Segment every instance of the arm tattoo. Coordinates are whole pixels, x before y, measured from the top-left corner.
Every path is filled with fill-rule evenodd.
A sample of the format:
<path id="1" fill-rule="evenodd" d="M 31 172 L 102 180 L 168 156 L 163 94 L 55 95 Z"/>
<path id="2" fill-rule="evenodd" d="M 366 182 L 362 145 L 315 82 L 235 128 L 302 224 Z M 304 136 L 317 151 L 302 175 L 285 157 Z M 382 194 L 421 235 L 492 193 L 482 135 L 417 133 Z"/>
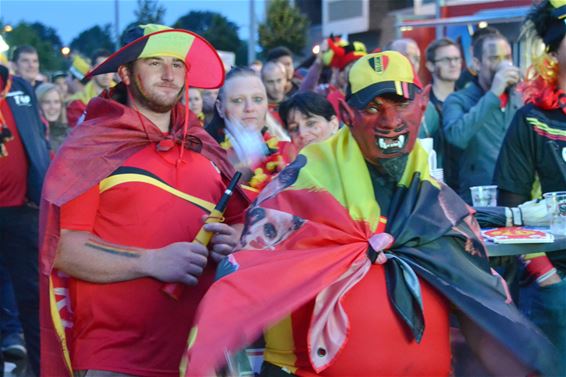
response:
<path id="1" fill-rule="evenodd" d="M 131 258 L 139 258 L 140 254 L 134 250 L 125 248 L 121 248 L 104 244 L 93 240 L 88 240 L 84 245 L 90 248 L 101 251 L 111 254 L 118 255 Z"/>

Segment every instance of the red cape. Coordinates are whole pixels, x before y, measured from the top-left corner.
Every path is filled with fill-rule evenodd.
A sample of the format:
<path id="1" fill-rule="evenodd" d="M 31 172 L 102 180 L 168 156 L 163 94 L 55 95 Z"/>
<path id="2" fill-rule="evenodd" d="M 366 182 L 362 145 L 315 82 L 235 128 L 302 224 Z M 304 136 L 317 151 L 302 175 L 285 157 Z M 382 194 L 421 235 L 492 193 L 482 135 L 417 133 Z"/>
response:
<path id="1" fill-rule="evenodd" d="M 79 127 L 75 128 L 58 153 L 47 174 L 42 195 L 40 219 L 40 255 L 39 260 L 40 278 L 41 376 L 70 376 L 70 367 L 65 360 L 66 342 L 58 335 L 51 313 L 53 307 L 50 298 L 50 280 L 60 234 L 60 207 L 85 192 L 120 166 L 125 160 L 151 143 L 160 144 L 165 148 L 175 143 L 181 143 L 185 108 L 181 104 L 177 104 L 172 113 L 172 137 L 161 132 L 151 121 L 135 110 L 123 105 L 110 97 L 113 93 L 92 99 L 88 105 L 86 119 Z M 188 130 L 184 143 L 185 148 L 199 152 L 219 168 L 226 183 L 234 175 L 234 170 L 225 156 L 225 152 L 207 132 L 202 128 L 194 114 L 190 113 Z M 247 198 L 239 188 L 237 193 Z"/>

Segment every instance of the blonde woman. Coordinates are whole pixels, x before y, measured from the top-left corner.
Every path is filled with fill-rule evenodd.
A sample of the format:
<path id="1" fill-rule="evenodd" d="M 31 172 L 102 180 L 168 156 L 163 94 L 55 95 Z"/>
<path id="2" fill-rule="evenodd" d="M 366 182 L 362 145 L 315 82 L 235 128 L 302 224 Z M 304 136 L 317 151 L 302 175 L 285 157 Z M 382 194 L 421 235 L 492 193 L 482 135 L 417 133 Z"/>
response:
<path id="1" fill-rule="evenodd" d="M 37 87 L 35 91 L 39 103 L 42 116 L 47 120 L 49 127 L 49 138 L 53 151 L 57 151 L 64 140 L 68 133 L 68 127 L 65 109 L 63 101 L 63 97 L 57 85 L 50 83 L 43 83 Z"/>
<path id="2" fill-rule="evenodd" d="M 286 165 L 294 159 L 296 153 L 294 148 L 285 132 L 268 114 L 268 102 L 265 86 L 253 69 L 236 67 L 227 73 L 224 85 L 220 90 L 217 98 L 214 117 L 206 127 L 207 131 L 228 151 L 237 168 L 247 173 L 247 184 L 255 189 L 260 190 L 271 181 L 272 177 L 282 170 Z M 242 155 L 249 156 L 254 153 L 254 159 L 243 161 Z M 258 136 L 254 143 L 254 135 Z M 245 138 L 246 142 L 241 141 Z"/>

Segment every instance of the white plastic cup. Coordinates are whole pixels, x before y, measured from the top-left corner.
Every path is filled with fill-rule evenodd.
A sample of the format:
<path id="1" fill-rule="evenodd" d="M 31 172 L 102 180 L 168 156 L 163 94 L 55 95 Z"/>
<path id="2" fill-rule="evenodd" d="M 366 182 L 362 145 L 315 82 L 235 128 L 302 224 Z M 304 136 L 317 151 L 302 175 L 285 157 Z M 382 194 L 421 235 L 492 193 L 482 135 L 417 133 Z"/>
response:
<path id="1" fill-rule="evenodd" d="M 431 176 L 437 180 L 441 182 L 444 182 L 444 173 L 443 169 L 439 168 L 435 169 L 432 169 L 431 172 Z"/>
<path id="2" fill-rule="evenodd" d="M 546 204 L 549 218 L 550 226 L 550 232 L 556 235 L 566 235 L 566 191 L 559 192 L 551 192 L 543 194 Z"/>
<path id="3" fill-rule="evenodd" d="M 485 186 L 476 186 L 470 187 L 472 199 L 473 207 L 493 207 L 497 206 L 497 185 L 487 185 Z"/>
<path id="4" fill-rule="evenodd" d="M 434 149 L 434 145 L 433 138 L 423 138 L 419 139 L 420 142 L 422 147 L 429 153 Z"/>
<path id="5" fill-rule="evenodd" d="M 437 169 L 437 157 L 436 152 L 434 149 L 434 143 L 433 138 L 421 138 L 423 139 L 419 139 L 422 147 L 423 147 L 428 154 L 429 156 L 428 160 L 429 164 L 429 168 L 432 175 L 432 171 Z"/>

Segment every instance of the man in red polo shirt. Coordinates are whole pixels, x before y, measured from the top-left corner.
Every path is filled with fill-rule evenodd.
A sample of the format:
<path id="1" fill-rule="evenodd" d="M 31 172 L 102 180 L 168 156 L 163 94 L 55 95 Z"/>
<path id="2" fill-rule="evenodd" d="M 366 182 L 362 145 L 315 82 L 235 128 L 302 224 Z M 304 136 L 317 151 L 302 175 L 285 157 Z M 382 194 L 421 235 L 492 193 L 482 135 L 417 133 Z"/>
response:
<path id="1" fill-rule="evenodd" d="M 42 345 L 43 375 L 129 376 L 166 377 L 176 376 L 196 306 L 213 280 L 215 262 L 233 250 L 239 235 L 238 226 L 248 202 L 240 191 L 236 191 L 225 214 L 226 223 L 206 224 L 205 229 L 214 234 L 209 248 L 193 241 L 203 222 L 223 195 L 233 171 L 220 148 L 197 123 L 196 119 L 180 101 L 181 95 L 188 92 L 188 76 L 192 85 L 202 88 L 213 88 L 221 85 L 224 77 L 223 65 L 215 50 L 203 39 L 185 30 L 172 29 L 159 25 L 144 25 L 129 30 L 130 43 L 93 69 L 88 76 L 117 71 L 123 81 L 118 86 L 89 101 L 84 122 L 63 146 L 48 174 L 44 191 L 41 276 L 42 288 Z M 182 283 L 184 291 L 174 299 L 162 291 L 164 283 Z"/>

